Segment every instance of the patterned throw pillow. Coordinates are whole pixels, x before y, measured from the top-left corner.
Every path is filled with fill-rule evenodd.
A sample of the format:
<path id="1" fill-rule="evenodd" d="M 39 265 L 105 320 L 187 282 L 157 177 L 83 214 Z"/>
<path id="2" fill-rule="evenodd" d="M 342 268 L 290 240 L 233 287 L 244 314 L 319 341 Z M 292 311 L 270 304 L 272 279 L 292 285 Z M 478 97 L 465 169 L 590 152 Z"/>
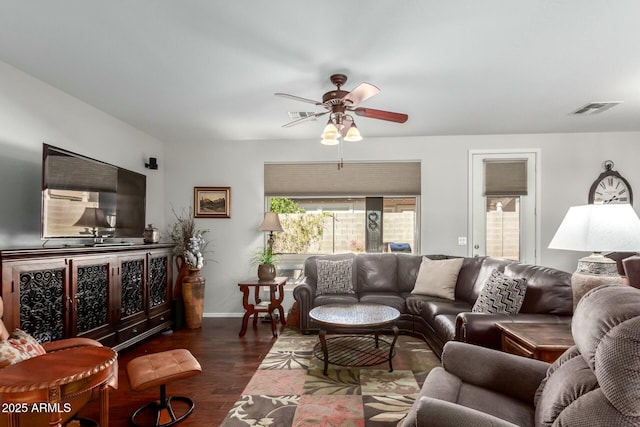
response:
<path id="1" fill-rule="evenodd" d="M 39 355 L 47 353 L 40 343 L 27 333 L 17 328 L 9 337 L 8 339 L 0 341 L 0 368 L 3 368 L 9 365 L 17 363 Z"/>
<path id="2" fill-rule="evenodd" d="M 472 309 L 472 312 L 487 313 L 504 313 L 517 314 L 522 306 L 526 290 L 526 278 L 515 278 L 506 276 L 498 270 L 494 269 L 484 285 L 479 296 Z"/>
<path id="3" fill-rule="evenodd" d="M 317 279 L 316 296 L 326 294 L 355 294 L 352 283 L 353 259 L 337 260 L 325 260 L 317 259 Z"/>

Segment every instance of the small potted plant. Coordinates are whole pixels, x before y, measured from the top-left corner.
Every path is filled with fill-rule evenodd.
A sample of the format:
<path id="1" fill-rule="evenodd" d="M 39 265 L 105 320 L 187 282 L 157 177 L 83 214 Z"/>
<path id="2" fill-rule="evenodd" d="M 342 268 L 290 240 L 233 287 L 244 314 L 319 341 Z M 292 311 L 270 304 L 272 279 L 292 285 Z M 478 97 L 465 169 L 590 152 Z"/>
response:
<path id="1" fill-rule="evenodd" d="M 275 265 L 277 262 L 277 257 L 270 246 L 265 247 L 267 248 L 261 248 L 257 250 L 251 259 L 251 265 L 258 265 L 258 278 L 261 280 L 273 280 L 276 276 L 276 269 Z"/>

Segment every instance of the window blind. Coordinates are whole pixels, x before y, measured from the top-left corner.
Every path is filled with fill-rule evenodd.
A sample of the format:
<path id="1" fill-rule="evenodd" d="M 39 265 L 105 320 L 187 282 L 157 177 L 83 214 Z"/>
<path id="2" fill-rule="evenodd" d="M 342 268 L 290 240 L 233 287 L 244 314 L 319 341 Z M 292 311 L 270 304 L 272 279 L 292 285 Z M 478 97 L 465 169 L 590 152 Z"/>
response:
<path id="1" fill-rule="evenodd" d="M 485 176 L 485 187 L 484 196 L 514 196 L 527 195 L 528 190 L 527 185 L 527 159 L 497 160 L 484 160 Z"/>
<path id="2" fill-rule="evenodd" d="M 421 185 L 421 162 L 380 162 L 378 163 L 345 163 L 343 168 L 338 169 L 335 163 L 265 163 L 264 168 L 264 184 L 265 196 L 366 196 L 397 195 L 416 196 L 420 195 Z"/>

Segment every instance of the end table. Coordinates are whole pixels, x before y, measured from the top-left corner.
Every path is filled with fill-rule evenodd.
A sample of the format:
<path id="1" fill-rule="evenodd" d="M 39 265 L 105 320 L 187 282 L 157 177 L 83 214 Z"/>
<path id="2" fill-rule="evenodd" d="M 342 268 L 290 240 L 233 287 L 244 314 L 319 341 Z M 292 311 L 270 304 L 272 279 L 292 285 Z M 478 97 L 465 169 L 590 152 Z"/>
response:
<path id="1" fill-rule="evenodd" d="M 568 323 L 501 323 L 499 322 L 495 324 L 502 334 L 502 350 L 506 352 L 522 356 L 552 363 L 563 353 L 574 344 L 573 338 L 571 332 L 571 325 Z"/>
<path id="2" fill-rule="evenodd" d="M 240 337 L 244 336 L 246 332 L 249 318 L 254 314 L 253 324 L 256 328 L 259 313 L 268 313 L 271 317 L 272 335 L 277 337 L 277 321 L 274 312 L 278 311 L 282 325 L 286 325 L 286 321 L 282 304 L 284 296 L 284 288 L 287 278 L 285 277 L 276 277 L 275 279 L 263 281 L 256 278 L 249 278 L 238 283 L 240 290 L 243 294 L 243 306 L 246 311 L 243 318 L 241 330 L 239 334 Z M 269 287 L 270 297 L 269 302 L 263 302 L 260 297 L 260 287 Z M 250 295 L 250 288 L 254 288 L 254 303 L 249 303 Z"/>

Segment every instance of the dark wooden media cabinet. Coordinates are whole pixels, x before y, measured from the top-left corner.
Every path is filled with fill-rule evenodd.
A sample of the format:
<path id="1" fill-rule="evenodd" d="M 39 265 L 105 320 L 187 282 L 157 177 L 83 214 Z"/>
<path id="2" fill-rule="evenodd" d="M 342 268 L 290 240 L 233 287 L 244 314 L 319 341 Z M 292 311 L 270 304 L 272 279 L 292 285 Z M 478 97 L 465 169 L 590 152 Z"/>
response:
<path id="1" fill-rule="evenodd" d="M 4 304 L 3 320 L 9 332 L 17 327 L 29 333 L 41 342 L 45 342 L 72 337 L 84 337 L 98 340 L 104 345 L 120 350 L 132 345 L 154 334 L 171 327 L 172 319 L 172 274 L 173 244 L 140 244 L 131 246 L 66 247 L 0 250 L 0 259 L 2 270 L 1 294 Z"/>

